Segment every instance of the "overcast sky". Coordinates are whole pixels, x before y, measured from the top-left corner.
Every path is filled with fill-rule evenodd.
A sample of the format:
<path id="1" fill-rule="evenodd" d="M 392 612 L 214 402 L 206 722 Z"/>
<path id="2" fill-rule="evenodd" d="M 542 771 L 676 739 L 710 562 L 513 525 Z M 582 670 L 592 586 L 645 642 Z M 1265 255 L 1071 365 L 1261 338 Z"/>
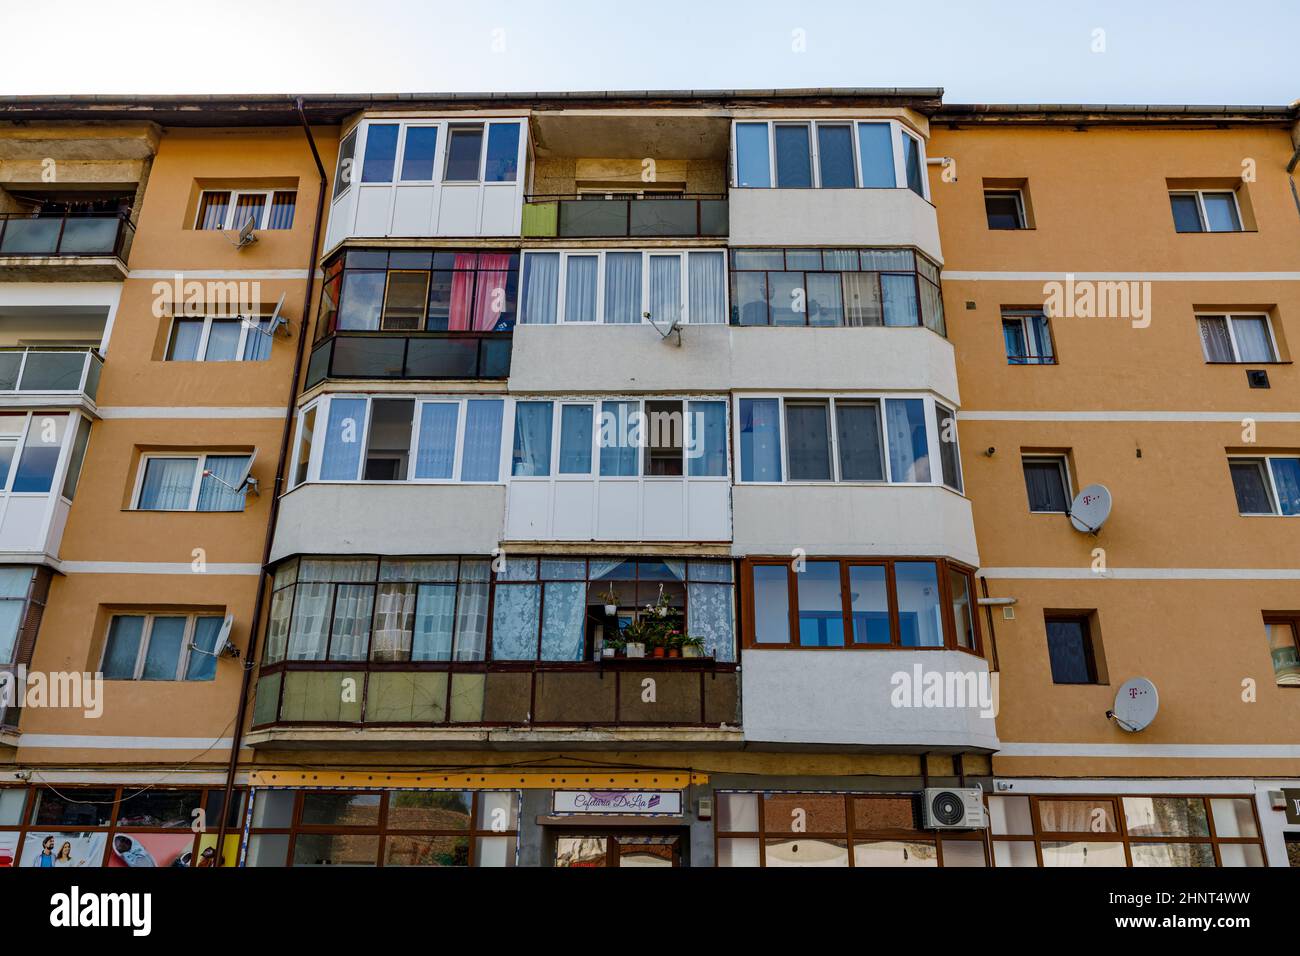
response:
<path id="1" fill-rule="evenodd" d="M 403 0 L 96 0 L 0 0 L 4 49 L 0 57 L 0 94 L 85 93 L 232 93 L 518 91 L 856 86 L 942 86 L 948 102 L 1283 104 L 1300 97 L 1300 5 L 1296 0 L 1070 2 L 978 2 L 974 0 L 777 2 L 770 0 L 461 0 L 454 2 Z"/>

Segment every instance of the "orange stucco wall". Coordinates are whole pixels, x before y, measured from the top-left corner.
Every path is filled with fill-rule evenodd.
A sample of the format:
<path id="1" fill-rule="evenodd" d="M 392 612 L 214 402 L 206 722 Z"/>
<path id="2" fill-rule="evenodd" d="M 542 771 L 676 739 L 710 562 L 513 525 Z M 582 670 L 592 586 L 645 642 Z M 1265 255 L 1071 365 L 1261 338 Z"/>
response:
<path id="1" fill-rule="evenodd" d="M 1260 413 L 1296 414 L 1300 374 L 1288 360 L 1300 343 L 1300 282 L 1296 282 L 1300 226 L 1285 168 L 1293 149 L 1287 128 L 1170 129 L 950 128 L 935 124 L 929 152 L 957 160 L 957 182 L 930 175 L 945 255 L 944 296 L 950 337 L 957 352 L 963 417 L 959 432 L 980 553 L 992 596 L 1017 598 L 1014 621 L 994 612 L 1001 677 L 1000 737 L 1004 744 L 1282 745 L 1300 740 L 1299 690 L 1275 686 L 1261 613 L 1300 609 L 1300 582 L 1243 576 L 1241 580 L 1199 580 L 1185 569 L 1293 569 L 1300 566 L 1297 519 L 1238 515 L 1226 454 L 1300 450 L 1300 422 L 1256 422 L 1253 443 L 1241 420 Z M 1150 325 L 1136 329 L 1127 318 L 1052 318 L 1057 366 L 1010 366 L 1005 357 L 999 310 L 1044 303 L 1044 282 L 1068 273 L 1150 281 Z M 995 772 L 1023 776 L 1285 775 L 1300 772 L 1298 759 L 998 756 Z M 1114 493 L 1114 515 L 1096 538 L 1074 532 L 1063 515 L 1029 514 L 1020 458 L 1022 450 L 1068 450 L 1075 489 L 1102 482 Z M 1243 366 L 1205 364 L 1194 312 L 1226 308 L 1269 312 L 1285 363 L 1269 365 L 1270 390 L 1249 389 Z M 1170 179 L 1230 185 L 1246 160 L 1253 161 L 1255 180 L 1242 183 L 1252 232 L 1181 235 L 1175 231 L 1167 195 Z M 1097 687 L 1052 684 L 1043 610 L 1094 610 L 1109 683 Z M 1139 674 L 1155 681 L 1162 711 L 1149 729 L 1137 735 L 1121 731 L 1104 718 L 1120 683 Z M 981 200 L 985 180 L 1026 181 L 1034 229 L 990 231 Z M 1125 580 L 1090 573 L 1097 547 L 1110 569 L 1135 569 L 1147 579 Z M 1226 421 L 1123 420 L 1177 413 L 1224 413 Z M 1243 276 L 1246 281 L 1204 281 L 1196 273 L 1290 273 L 1290 278 Z M 1056 579 L 1039 579 L 996 569 L 1067 569 Z M 989 412 L 1030 415 L 1048 420 L 979 420 Z M 1078 411 L 1122 414 L 1098 421 L 1065 420 Z"/>

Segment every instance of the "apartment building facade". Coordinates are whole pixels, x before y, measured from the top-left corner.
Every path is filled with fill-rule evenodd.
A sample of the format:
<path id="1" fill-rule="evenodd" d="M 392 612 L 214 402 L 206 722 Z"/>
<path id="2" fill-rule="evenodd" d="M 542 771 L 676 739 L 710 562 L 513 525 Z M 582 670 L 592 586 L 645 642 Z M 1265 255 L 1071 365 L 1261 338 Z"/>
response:
<path id="1" fill-rule="evenodd" d="M 80 359 L 103 374 L 98 392 L 53 398 L 16 385 L 13 407 L 83 416 L 52 477 L 71 484 L 39 552 L 18 549 L 33 582 L 9 665 L 103 673 L 103 718 L 28 706 L 7 725 L 0 854 L 32 866 L 74 857 L 110 865 L 788 866 L 1287 865 L 1287 824 L 1274 795 L 1296 786 L 1293 538 L 1295 419 L 1284 333 L 1295 309 L 1297 214 L 1287 184 L 1297 117 L 1290 107 L 1202 114 L 947 107 L 938 89 L 767 92 L 139 101 L 88 114 L 86 104 L 9 101 L 13 142 L 115 136 L 142 130 L 131 249 L 100 264 L 58 249 L 11 266 L 15 342 L 28 364 L 55 324 L 25 303 L 82 316 L 74 269 L 108 269 L 112 358 L 105 333 Z M 1121 683 L 1146 677 L 1163 697 L 1150 729 L 1126 730 L 1107 717 Z M 1137 281 L 1127 318 L 1096 318 L 1075 307 L 1075 281 Z M 1112 490 L 1114 511 L 1094 536 L 1070 528 L 1070 500 L 1092 482 Z M 261 283 L 250 305 L 221 310 L 207 282 Z M 45 204 L 18 209 L 19 234 L 80 216 Z M 163 297 L 193 279 L 191 308 L 157 308 Z M 1233 665 L 1255 683 L 1205 695 Z M 1141 481 L 1142 450 L 1173 489 Z M 1055 281 L 1070 282 L 1069 308 L 1045 299 Z"/>

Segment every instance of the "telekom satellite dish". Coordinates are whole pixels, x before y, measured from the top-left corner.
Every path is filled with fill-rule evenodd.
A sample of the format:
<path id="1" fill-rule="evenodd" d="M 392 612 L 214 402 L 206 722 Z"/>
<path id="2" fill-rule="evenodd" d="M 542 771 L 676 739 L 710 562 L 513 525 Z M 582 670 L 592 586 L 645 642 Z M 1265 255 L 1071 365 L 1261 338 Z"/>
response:
<path id="1" fill-rule="evenodd" d="M 1072 502 L 1068 513 L 1072 526 L 1077 530 L 1084 533 L 1097 534 L 1110 515 L 1112 507 L 1112 498 L 1108 489 L 1102 484 L 1093 484 L 1082 489 Z"/>
<path id="2" fill-rule="evenodd" d="M 1124 730 L 1133 733 L 1140 732 L 1150 725 L 1157 715 L 1159 704 L 1158 694 L 1155 686 L 1149 679 L 1138 677 L 1127 681 L 1117 690 L 1113 710 L 1107 714 Z"/>

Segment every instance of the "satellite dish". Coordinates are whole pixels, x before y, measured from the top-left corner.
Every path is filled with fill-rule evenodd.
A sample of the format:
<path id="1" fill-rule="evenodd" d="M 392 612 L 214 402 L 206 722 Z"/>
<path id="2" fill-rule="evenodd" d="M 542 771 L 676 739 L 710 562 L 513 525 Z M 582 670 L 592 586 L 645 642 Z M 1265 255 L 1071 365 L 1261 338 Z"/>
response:
<path id="1" fill-rule="evenodd" d="M 191 650 L 207 654 L 214 657 L 229 656 L 237 659 L 240 655 L 239 650 L 230 639 L 234 621 L 234 615 L 228 613 L 224 618 L 221 626 L 217 634 L 211 651 L 200 648 L 191 641 Z"/>
<path id="2" fill-rule="evenodd" d="M 657 322 L 655 320 L 651 313 L 647 311 L 643 313 L 643 317 L 648 320 L 665 341 L 676 332 L 676 346 L 681 347 L 681 340 L 680 319 L 675 319 L 665 328 Z"/>
<path id="3" fill-rule="evenodd" d="M 1148 678 L 1138 677 L 1126 681 L 1119 689 L 1116 694 L 1113 710 L 1107 712 L 1107 716 L 1112 719 L 1124 730 L 1131 733 L 1140 732 L 1150 725 L 1157 715 L 1159 704 L 1158 694 L 1155 686 Z"/>
<path id="4" fill-rule="evenodd" d="M 281 314 L 283 305 L 285 300 L 285 294 L 282 293 L 268 321 L 268 327 L 265 334 L 274 335 L 279 328 L 284 327 L 287 335 L 288 333 L 288 323 L 286 318 Z"/>
<path id="5" fill-rule="evenodd" d="M 257 480 L 251 476 L 251 471 L 257 457 L 257 448 L 255 447 L 250 455 L 244 468 L 239 475 L 237 480 L 233 483 L 233 487 L 239 490 L 249 487 L 255 494 L 259 494 Z"/>
<path id="6" fill-rule="evenodd" d="M 203 470 L 203 477 L 211 479 L 236 494 L 250 490 L 260 496 L 257 479 L 251 477 L 251 468 L 256 459 L 257 450 L 255 446 L 246 464 L 235 482 L 227 482 L 208 469 Z"/>
<path id="7" fill-rule="evenodd" d="M 230 639 L 234 621 L 234 616 L 231 612 L 225 615 L 214 644 L 214 649 L 217 654 L 223 654 L 234 647 Z"/>
<path id="8" fill-rule="evenodd" d="M 242 248 L 256 241 L 257 238 L 255 234 L 256 216 L 251 212 L 246 221 L 240 228 L 236 239 L 234 242 L 236 248 Z"/>
<path id="9" fill-rule="evenodd" d="M 1097 534 L 1110 515 L 1112 507 L 1112 498 L 1108 489 L 1102 484 L 1093 484 L 1082 489 L 1072 502 L 1068 513 L 1072 526 L 1077 530 L 1084 533 Z"/>

